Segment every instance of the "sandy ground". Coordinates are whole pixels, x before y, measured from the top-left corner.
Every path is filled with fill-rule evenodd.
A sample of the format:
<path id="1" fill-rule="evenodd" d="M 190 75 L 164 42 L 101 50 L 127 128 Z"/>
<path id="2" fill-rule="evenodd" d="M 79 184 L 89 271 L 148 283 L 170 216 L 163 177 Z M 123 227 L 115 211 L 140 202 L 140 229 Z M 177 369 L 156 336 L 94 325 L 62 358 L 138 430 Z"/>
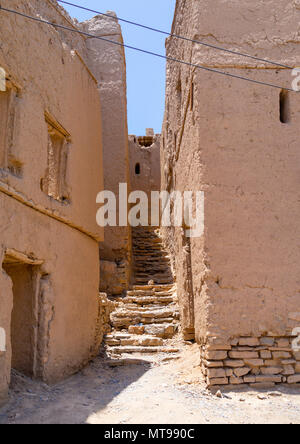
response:
<path id="1" fill-rule="evenodd" d="M 224 398 L 219 398 L 205 389 L 198 368 L 198 351 L 196 346 L 186 346 L 179 361 L 157 365 L 136 365 L 112 368 L 103 363 L 103 358 L 99 357 L 90 366 L 66 381 L 50 387 L 42 383 L 32 381 L 20 375 L 14 374 L 9 404 L 0 410 L 0 424 L 206 424 L 231 424 L 268 423 L 283 424 L 300 423 L 300 388 L 282 386 L 273 390 L 255 391 L 247 390 L 222 393 Z"/>

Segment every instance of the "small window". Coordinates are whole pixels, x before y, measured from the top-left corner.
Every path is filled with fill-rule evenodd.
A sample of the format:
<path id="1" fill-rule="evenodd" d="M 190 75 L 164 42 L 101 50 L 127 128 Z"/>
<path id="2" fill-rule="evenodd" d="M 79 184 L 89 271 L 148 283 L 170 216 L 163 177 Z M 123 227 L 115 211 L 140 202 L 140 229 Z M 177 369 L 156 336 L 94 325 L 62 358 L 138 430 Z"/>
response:
<path id="1" fill-rule="evenodd" d="M 8 126 L 9 106 L 11 95 L 11 90 L 0 91 L 0 168 L 7 168 L 7 146 Z"/>
<path id="2" fill-rule="evenodd" d="M 192 112 L 194 108 L 194 82 L 192 82 L 191 87 L 191 93 L 190 108 Z"/>
<path id="3" fill-rule="evenodd" d="M 281 123 L 286 124 L 290 122 L 290 99 L 289 92 L 285 90 L 282 90 L 280 94 L 280 119 Z"/>
<path id="4" fill-rule="evenodd" d="M 68 133 L 57 123 L 46 114 L 46 120 L 48 127 L 48 140 L 47 163 L 47 169 L 45 177 L 41 182 L 41 189 L 50 197 L 61 202 L 69 202 L 69 194 L 67 188 L 66 178 L 67 170 L 67 163 L 70 144 L 70 138 Z"/>
<path id="5" fill-rule="evenodd" d="M 22 177 L 22 164 L 14 155 L 13 150 L 14 144 L 13 142 L 15 126 L 15 111 L 17 92 L 8 81 L 7 81 L 5 90 L 1 89 L 0 92 L 0 168 L 1 168 L 19 177 Z"/>
<path id="6" fill-rule="evenodd" d="M 135 167 L 135 173 L 136 175 L 140 175 L 141 173 L 141 168 L 139 163 L 137 163 Z"/>

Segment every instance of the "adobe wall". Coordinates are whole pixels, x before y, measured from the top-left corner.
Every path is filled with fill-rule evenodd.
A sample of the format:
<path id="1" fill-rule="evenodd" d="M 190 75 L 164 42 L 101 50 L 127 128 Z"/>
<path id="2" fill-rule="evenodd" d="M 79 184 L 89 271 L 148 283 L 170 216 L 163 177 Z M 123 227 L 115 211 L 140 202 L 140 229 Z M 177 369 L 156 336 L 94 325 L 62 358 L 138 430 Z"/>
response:
<path id="1" fill-rule="evenodd" d="M 138 137 L 134 135 L 129 135 L 129 146 L 130 168 L 130 173 L 131 191 L 143 191 L 147 194 L 149 203 L 151 202 L 151 191 L 160 191 L 161 183 L 160 158 L 160 135 L 154 135 L 153 130 L 148 132 L 151 135 Z"/>
<path id="2" fill-rule="evenodd" d="M 171 252 L 177 280 L 183 328 L 189 333 L 195 327 L 196 340 L 201 346 L 203 370 L 210 385 L 221 384 L 300 382 L 299 355 L 292 350 L 293 329 L 300 326 L 299 297 L 299 195 L 300 151 L 296 141 L 300 120 L 300 98 L 292 92 L 289 96 L 289 121 L 285 124 L 280 121 L 280 90 L 257 85 L 170 62 L 167 68 L 167 85 L 166 108 L 161 147 L 163 189 L 205 191 L 205 232 L 201 238 L 191 239 L 188 245 L 182 228 L 164 230 L 165 241 Z M 209 43 L 264 57 L 292 66 L 299 66 L 297 33 L 299 29 L 299 2 L 282 0 L 265 2 L 227 1 L 216 0 L 213 8 L 208 0 L 195 2 L 177 0 L 172 32 Z M 293 78 L 289 71 L 169 37 L 167 41 L 167 55 L 194 63 L 290 88 Z M 194 314 L 190 308 L 191 299 L 194 305 Z"/>
<path id="3" fill-rule="evenodd" d="M 126 65 L 124 47 L 107 43 L 98 39 L 87 38 L 88 61 L 89 65 L 98 82 L 98 87 L 102 108 L 103 148 L 104 181 L 104 189 L 115 193 L 118 203 L 119 195 L 119 183 L 129 183 L 129 165 L 128 142 L 127 111 L 126 80 Z M 114 295 L 121 294 L 128 286 L 130 278 L 131 258 L 131 235 L 128 227 L 105 227 L 105 241 L 100 244 L 101 268 L 101 290 Z M 84 31 L 119 43 L 123 43 L 121 28 L 117 20 L 99 15 L 79 25 Z M 114 12 L 107 12 L 114 17 Z"/>
<path id="4" fill-rule="evenodd" d="M 76 35 L 72 41 L 69 33 L 1 11 L 0 22 L 1 45 L 0 52 L 0 64 L 6 71 L 9 78 L 8 87 L 14 91 L 13 100 L 10 107 L 5 144 L 1 144 L 1 151 L 9 151 L 9 164 L 0 164 L 0 328 L 6 331 L 6 351 L 0 351 L 0 400 L 6 397 L 10 379 L 11 361 L 11 315 L 13 307 L 12 281 L 2 268 L 3 261 L 7 260 L 9 250 L 25 261 L 34 261 L 35 277 L 34 291 L 30 294 L 34 319 L 32 332 L 33 362 L 32 375 L 48 382 L 56 381 L 77 371 L 97 353 L 102 338 L 101 303 L 99 296 L 99 241 L 103 241 L 103 230 L 96 225 L 96 194 L 103 189 L 101 109 L 97 88 L 97 83 L 84 61 L 85 39 Z M 59 132 L 67 131 L 68 148 L 64 181 L 68 194 L 68 199 L 59 200 L 49 197 L 43 186 L 49 165 L 49 127 L 46 120 L 50 116 Z M 51 20 L 70 26 L 69 19 L 56 10 L 56 2 L 3 0 L 2 6 Z M 13 164 L 19 168 L 11 170 Z"/>

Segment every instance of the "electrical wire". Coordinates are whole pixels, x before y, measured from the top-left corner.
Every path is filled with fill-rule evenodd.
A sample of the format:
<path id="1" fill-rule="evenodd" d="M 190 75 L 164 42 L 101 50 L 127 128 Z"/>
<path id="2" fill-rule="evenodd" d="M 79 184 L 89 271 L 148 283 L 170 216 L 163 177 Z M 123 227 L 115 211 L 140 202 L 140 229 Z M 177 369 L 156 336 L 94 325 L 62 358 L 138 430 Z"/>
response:
<path id="1" fill-rule="evenodd" d="M 163 59 L 169 61 L 181 64 L 214 73 L 232 78 L 250 82 L 256 84 L 270 87 L 282 90 L 286 90 L 292 92 L 300 92 L 293 89 L 284 87 L 274 84 L 256 80 L 222 71 L 211 68 L 177 59 L 172 57 L 166 56 L 150 51 L 139 48 L 121 43 L 116 41 L 110 40 L 100 36 L 96 36 L 92 34 L 84 32 L 74 28 L 74 29 L 35 17 L 30 16 L 25 14 L 18 11 L 12 10 L 5 8 L 0 5 L 0 11 L 4 11 L 15 14 L 22 17 L 33 21 L 52 26 L 56 28 L 63 29 L 68 31 L 86 36 L 92 38 L 98 39 L 106 42 L 112 44 L 143 53 Z"/>
<path id="2" fill-rule="evenodd" d="M 145 25 L 132 21 L 118 17 L 112 16 L 112 15 L 88 8 L 72 3 L 62 0 L 56 0 L 60 3 L 71 6 L 77 8 L 100 15 L 132 25 L 175 38 L 201 45 L 221 51 L 252 59 L 258 61 L 274 65 L 279 67 L 293 70 L 294 68 L 287 65 L 254 56 L 244 53 L 232 50 L 217 46 L 197 40 L 182 36 L 174 34 L 152 27 Z"/>

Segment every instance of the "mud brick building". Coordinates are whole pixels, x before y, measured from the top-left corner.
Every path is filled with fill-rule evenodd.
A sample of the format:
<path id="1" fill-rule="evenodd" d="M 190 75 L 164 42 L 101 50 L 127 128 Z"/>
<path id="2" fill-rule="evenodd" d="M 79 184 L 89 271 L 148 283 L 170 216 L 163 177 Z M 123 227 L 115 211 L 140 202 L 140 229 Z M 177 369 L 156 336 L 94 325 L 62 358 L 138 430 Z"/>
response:
<path id="1" fill-rule="evenodd" d="M 195 338 L 201 347 L 203 369 L 209 385 L 224 384 L 300 382 L 300 356 L 292 347 L 296 327 L 300 326 L 299 293 L 300 235 L 299 220 L 300 216 L 299 199 L 300 153 L 298 140 L 300 119 L 300 97 L 295 93 L 253 84 L 169 61 L 167 69 L 166 109 L 161 142 L 162 172 L 162 188 L 169 191 L 199 190 L 205 192 L 205 233 L 201 238 L 187 239 L 182 228 L 164 229 L 164 238 L 173 259 L 173 268 L 176 275 L 182 327 L 187 338 Z M 177 0 L 172 33 L 229 49 L 268 58 L 291 67 L 299 66 L 299 26 L 300 10 L 298 1 L 218 1 L 201 0 L 197 1 Z M 167 56 L 233 74 L 290 88 L 293 78 L 290 70 L 170 37 L 167 41 Z"/>

